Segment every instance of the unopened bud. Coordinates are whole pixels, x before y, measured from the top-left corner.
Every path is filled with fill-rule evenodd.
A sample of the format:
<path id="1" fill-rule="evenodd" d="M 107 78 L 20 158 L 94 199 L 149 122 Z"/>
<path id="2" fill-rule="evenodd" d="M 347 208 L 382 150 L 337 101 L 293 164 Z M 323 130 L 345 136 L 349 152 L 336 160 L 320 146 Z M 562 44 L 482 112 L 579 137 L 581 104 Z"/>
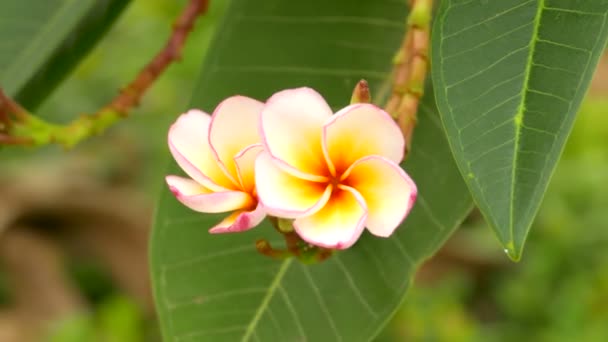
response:
<path id="1" fill-rule="evenodd" d="M 285 234 L 290 233 L 294 231 L 293 222 L 295 220 L 281 218 L 277 218 L 277 224 L 279 231 Z"/>
<path id="2" fill-rule="evenodd" d="M 362 79 L 357 84 L 353 92 L 351 99 L 351 104 L 362 103 L 370 103 L 371 101 L 371 96 L 369 88 L 367 81 Z"/>

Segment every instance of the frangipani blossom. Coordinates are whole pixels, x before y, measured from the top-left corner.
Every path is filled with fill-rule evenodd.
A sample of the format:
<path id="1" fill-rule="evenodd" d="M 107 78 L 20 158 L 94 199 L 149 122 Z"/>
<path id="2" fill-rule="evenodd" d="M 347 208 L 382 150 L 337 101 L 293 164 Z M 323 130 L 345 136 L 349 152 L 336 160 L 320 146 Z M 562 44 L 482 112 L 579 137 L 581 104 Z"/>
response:
<path id="1" fill-rule="evenodd" d="M 270 98 L 262 111 L 260 120 L 262 139 L 265 150 L 256 161 L 256 185 L 259 198 L 269 215 L 293 219 L 294 229 L 303 240 L 320 247 L 340 249 L 347 248 L 356 242 L 365 227 L 375 236 L 389 237 L 407 215 L 414 203 L 417 193 L 416 185 L 398 164 L 403 159 L 405 142 L 402 133 L 391 117 L 381 109 L 371 104 L 356 104 L 348 106 L 333 115 L 332 110 L 320 94 L 308 87 L 278 92 Z"/>
<path id="2" fill-rule="evenodd" d="M 208 213 L 233 212 L 209 231 L 212 233 L 234 232 L 250 229 L 262 221 L 265 214 L 257 199 L 255 190 L 254 167 L 256 158 L 262 150 L 259 134 L 259 114 L 264 104 L 254 99 L 241 96 L 233 96 L 220 103 L 211 116 L 199 110 L 193 109 L 181 115 L 169 130 L 168 139 L 170 150 L 175 160 L 191 179 L 171 175 L 166 177 L 166 182 L 177 199 L 188 207 L 196 211 Z"/>

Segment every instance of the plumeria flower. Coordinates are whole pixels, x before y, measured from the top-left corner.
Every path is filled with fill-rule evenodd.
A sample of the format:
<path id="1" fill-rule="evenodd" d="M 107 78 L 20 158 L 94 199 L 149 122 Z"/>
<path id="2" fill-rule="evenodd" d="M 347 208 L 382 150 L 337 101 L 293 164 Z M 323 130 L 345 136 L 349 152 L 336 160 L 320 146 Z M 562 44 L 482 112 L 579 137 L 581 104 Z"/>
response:
<path id="1" fill-rule="evenodd" d="M 256 184 L 259 198 L 269 215 L 292 219 L 294 229 L 301 238 L 311 244 L 322 247 L 336 249 L 348 248 L 357 241 L 365 227 L 372 234 L 383 237 L 389 237 L 408 214 L 414 203 L 417 193 L 416 185 L 398 164 L 403 159 L 405 142 L 402 133 L 391 117 L 381 109 L 371 104 L 356 104 L 348 106 L 333 115 L 332 110 L 320 94 L 308 87 L 278 92 L 270 98 L 262 111 L 260 120 L 262 139 L 265 150 L 256 161 Z"/>
<path id="2" fill-rule="evenodd" d="M 262 221 L 265 214 L 257 199 L 255 188 L 254 169 L 255 159 L 262 150 L 260 142 L 258 117 L 264 103 L 242 96 L 233 96 L 220 103 L 211 116 L 199 110 L 193 109 L 181 115 L 169 130 L 168 139 L 170 150 L 174 158 L 190 179 L 172 175 L 166 177 L 167 184 L 178 200 L 188 207 L 196 211 L 209 213 L 232 212 L 224 220 L 209 230 L 213 233 L 234 232 L 250 229 Z"/>

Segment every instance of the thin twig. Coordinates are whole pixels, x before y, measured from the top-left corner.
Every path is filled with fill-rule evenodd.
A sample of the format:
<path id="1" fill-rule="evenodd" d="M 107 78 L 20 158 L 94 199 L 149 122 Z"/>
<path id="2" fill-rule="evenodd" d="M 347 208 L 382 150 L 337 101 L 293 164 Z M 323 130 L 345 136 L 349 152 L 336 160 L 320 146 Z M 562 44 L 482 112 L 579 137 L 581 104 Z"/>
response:
<path id="1" fill-rule="evenodd" d="M 11 113 L 18 120 L 24 120 L 28 115 L 26 110 L 4 93 L 1 87 L 0 89 L 0 121 L 5 122 L 10 128 L 11 122 Z"/>
<path id="2" fill-rule="evenodd" d="M 138 74 L 135 79 L 122 89 L 116 97 L 93 115 L 81 115 L 67 125 L 56 125 L 42 120 L 29 113 L 0 90 L 0 131 L 7 131 L 10 136 L 0 136 L 0 144 L 14 144 L 43 145 L 55 143 L 68 147 L 72 147 L 90 136 L 102 133 L 120 119 L 127 116 L 128 112 L 138 104 L 148 89 L 173 61 L 179 60 L 186 40 L 194 25 L 196 19 L 208 9 L 209 0 L 190 0 L 174 24 L 172 33 L 164 47 L 155 56 Z M 11 113 L 16 120 L 11 120 Z"/>
<path id="3" fill-rule="evenodd" d="M 35 142 L 31 139 L 26 137 L 17 137 L 11 136 L 5 133 L 0 133 L 0 145 L 31 145 Z"/>
<path id="4" fill-rule="evenodd" d="M 209 0 L 191 0 L 173 26 L 173 33 L 164 47 L 154 58 L 151 62 L 147 64 L 132 82 L 120 91 L 119 95 L 114 98 L 108 105 L 100 110 L 100 112 L 107 110 L 115 111 L 122 115 L 126 115 L 130 109 L 138 105 L 141 98 L 146 91 L 167 67 L 171 63 L 180 59 L 183 48 L 188 35 L 192 30 L 197 17 L 205 12 L 208 8 Z"/>

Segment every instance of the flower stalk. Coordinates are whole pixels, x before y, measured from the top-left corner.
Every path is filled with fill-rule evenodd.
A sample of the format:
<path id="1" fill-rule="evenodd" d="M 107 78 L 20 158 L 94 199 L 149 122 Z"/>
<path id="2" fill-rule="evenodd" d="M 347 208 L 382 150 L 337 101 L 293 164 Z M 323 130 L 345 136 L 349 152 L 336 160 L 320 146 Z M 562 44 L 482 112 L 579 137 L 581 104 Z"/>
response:
<path id="1" fill-rule="evenodd" d="M 384 109 L 397 121 L 406 141 L 406 158 L 410 151 L 413 131 L 417 121 L 417 112 L 420 100 L 424 93 L 424 86 L 428 68 L 428 57 L 433 0 L 410 0 L 411 11 L 407 21 L 407 29 L 401 46 L 394 59 L 393 80 L 392 93 Z"/>
<path id="2" fill-rule="evenodd" d="M 171 63 L 180 59 L 183 47 L 189 34 L 192 30 L 196 19 L 207 10 L 209 0 L 190 0 L 186 7 L 173 25 L 173 31 L 169 39 L 163 48 L 139 73 L 134 80 L 124 87 L 112 101 L 93 114 L 84 114 L 66 125 L 53 124 L 38 118 L 23 108 L 7 96 L 0 90 L 0 144 L 14 144 L 34 146 L 40 146 L 56 143 L 68 149 L 92 136 L 101 134 L 118 121 L 127 116 L 130 110 L 137 106 L 146 92 Z"/>
<path id="3" fill-rule="evenodd" d="M 321 262 L 327 259 L 333 254 L 333 250 L 312 245 L 301 239 L 298 234 L 294 231 L 291 220 L 269 216 L 268 218 L 276 231 L 283 235 L 286 245 L 286 249 L 274 249 L 267 240 L 261 239 L 256 241 L 256 248 L 260 254 L 279 260 L 283 260 L 289 258 L 294 257 L 304 264 L 312 264 Z"/>

